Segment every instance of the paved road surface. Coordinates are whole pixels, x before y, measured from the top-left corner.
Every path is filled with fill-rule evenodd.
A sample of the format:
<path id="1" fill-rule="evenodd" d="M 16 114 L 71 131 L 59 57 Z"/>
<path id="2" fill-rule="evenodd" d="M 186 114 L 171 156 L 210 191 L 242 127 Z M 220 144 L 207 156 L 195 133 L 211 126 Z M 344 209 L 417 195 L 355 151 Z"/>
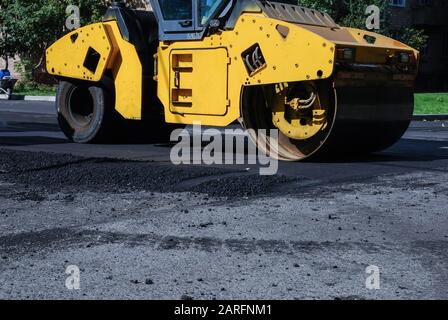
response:
<path id="1" fill-rule="evenodd" d="M 0 101 L 0 298 L 215 298 L 287 298 L 369 299 L 374 298 L 448 298 L 448 173 L 448 122 L 414 123 L 402 141 L 384 152 L 360 159 L 342 160 L 325 163 L 281 163 L 276 177 L 260 177 L 256 166 L 173 166 L 169 161 L 170 145 L 120 145 L 90 146 L 69 144 L 58 130 L 50 103 Z M 79 266 L 81 274 L 81 290 L 67 290 L 65 269 L 70 265 Z M 380 290 L 366 289 L 366 268 L 373 265 L 380 269 Z"/>

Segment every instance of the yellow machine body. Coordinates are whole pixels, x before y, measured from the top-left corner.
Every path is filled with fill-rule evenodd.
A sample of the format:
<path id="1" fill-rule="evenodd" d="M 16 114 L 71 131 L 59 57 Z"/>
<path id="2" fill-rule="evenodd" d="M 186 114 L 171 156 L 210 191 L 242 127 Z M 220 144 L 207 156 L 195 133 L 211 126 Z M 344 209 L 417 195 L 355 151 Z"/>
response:
<path id="1" fill-rule="evenodd" d="M 191 124 L 198 121 L 206 125 L 225 126 L 240 118 L 240 109 L 241 93 L 244 86 L 311 80 L 330 77 L 333 72 L 335 45 L 318 35 L 295 25 L 276 21 L 259 14 L 243 14 L 239 20 L 234 30 L 224 32 L 205 38 L 201 41 L 175 42 L 168 44 L 160 43 L 157 59 L 158 63 L 158 95 L 165 107 L 165 114 L 167 122 L 176 123 Z M 252 74 L 248 74 L 241 54 L 255 43 L 261 48 L 266 64 Z M 176 100 L 178 90 L 188 95 L 184 97 L 190 103 L 178 104 Z M 189 60 L 189 68 L 178 68 L 176 61 L 180 58 Z M 279 30 L 280 24 L 284 29 L 288 34 L 283 36 Z"/>
<path id="2" fill-rule="evenodd" d="M 257 12 L 242 12 L 231 29 L 217 31 L 198 40 L 160 41 L 153 57 L 148 60 L 154 62 L 154 74 L 149 75 L 154 84 L 157 97 L 153 96 L 151 101 L 145 100 L 144 68 L 141 56 L 136 47 L 123 36 L 117 21 L 111 21 L 90 25 L 71 32 L 47 49 L 47 68 L 49 73 L 63 79 L 72 79 L 94 83 L 102 81 L 105 75 L 113 78 L 115 94 L 115 109 L 124 119 L 139 120 L 143 118 L 144 109 L 160 103 L 163 107 L 165 122 L 173 124 L 191 124 L 199 122 L 204 125 L 226 126 L 243 117 L 242 103 L 245 88 L 268 85 L 274 85 L 279 95 L 291 83 L 307 82 L 312 83 L 329 78 L 335 87 L 351 88 L 361 86 L 412 87 L 418 70 L 407 72 L 389 72 L 353 71 L 349 68 L 337 69 L 340 48 L 352 48 L 354 53 L 350 64 L 367 68 L 374 66 L 384 66 L 387 70 L 389 61 L 401 53 L 409 56 L 418 67 L 419 52 L 402 43 L 378 34 L 362 30 L 340 27 L 328 27 L 288 22 L 270 17 L 261 10 Z M 328 113 L 330 106 L 314 107 L 312 111 L 313 118 L 305 125 L 299 124 L 300 118 L 287 120 L 286 109 L 306 100 L 287 101 L 286 94 L 272 109 L 272 121 L 287 137 L 298 140 L 305 140 L 331 126 L 331 117 Z M 388 121 L 394 117 L 385 116 Z M 248 61 L 252 58 L 252 66 Z"/>
<path id="3" fill-rule="evenodd" d="M 393 55 L 395 51 L 412 50 L 412 48 L 392 39 L 366 31 L 347 28 L 333 29 L 293 24 L 269 18 L 260 13 L 242 14 L 234 29 L 209 36 L 200 41 L 160 42 L 157 55 L 157 88 L 158 96 L 165 109 L 165 118 L 168 123 L 190 124 L 200 122 L 205 125 L 225 126 L 240 118 L 240 107 L 242 88 L 246 86 L 326 79 L 332 76 L 334 71 L 336 47 L 340 45 L 357 47 L 356 61 L 360 63 L 384 64 L 388 55 Z M 116 22 L 112 21 L 87 26 L 71 32 L 52 45 L 47 51 L 47 69 L 50 74 L 63 77 L 96 82 L 100 81 L 107 70 L 111 70 L 114 78 L 116 97 L 116 109 L 125 119 L 140 119 L 142 111 L 142 67 L 134 46 L 125 40 L 121 35 Z M 243 61 L 242 52 L 257 43 L 262 51 L 266 64 L 252 74 L 248 74 Z M 98 65 L 95 70 L 90 70 L 83 64 L 91 47 L 100 58 Z M 366 43 L 365 36 L 376 37 L 375 44 Z M 414 50 L 416 60 L 419 53 Z"/>
<path id="4" fill-rule="evenodd" d="M 125 119 L 141 120 L 142 108 L 142 66 L 135 47 L 123 38 L 116 22 L 112 21 L 94 24 L 76 30 L 66 35 L 46 50 L 47 69 L 50 74 L 61 77 L 85 81 L 100 82 L 107 70 L 111 70 L 114 80 L 116 109 Z M 99 62 L 94 69 L 85 64 L 91 54 L 91 59 Z"/>
<path id="5" fill-rule="evenodd" d="M 377 64 L 385 64 L 388 56 L 404 50 L 412 51 L 418 60 L 418 52 L 400 42 L 377 34 L 355 29 L 344 28 L 333 30 L 320 27 L 306 26 L 283 22 L 266 17 L 262 14 L 243 14 L 239 19 L 234 30 L 216 34 L 199 41 L 160 43 L 157 56 L 158 68 L 158 95 L 165 108 L 166 121 L 172 123 L 192 124 L 199 121 L 205 125 L 226 126 L 240 117 L 240 107 L 242 88 L 247 86 L 317 80 L 331 77 L 334 71 L 336 46 L 357 47 L 356 61 L 360 63 Z M 255 43 L 259 45 L 267 64 L 250 76 L 246 70 L 241 53 Z M 365 36 L 376 37 L 375 44 L 366 43 Z"/>

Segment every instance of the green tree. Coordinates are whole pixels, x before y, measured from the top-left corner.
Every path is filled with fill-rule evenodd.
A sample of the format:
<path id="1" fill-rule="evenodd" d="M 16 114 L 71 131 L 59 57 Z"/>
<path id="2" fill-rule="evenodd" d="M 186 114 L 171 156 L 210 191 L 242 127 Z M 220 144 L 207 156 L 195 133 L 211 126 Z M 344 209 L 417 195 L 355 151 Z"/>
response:
<path id="1" fill-rule="evenodd" d="M 6 4 L 4 0 L 0 0 L 0 58 L 3 58 L 5 61 L 5 66 L 4 66 L 7 70 L 8 66 L 8 58 L 13 56 L 17 53 L 16 48 L 15 50 L 16 46 L 14 43 L 14 39 L 8 34 L 8 31 L 5 25 L 6 22 L 2 14 Z M 2 67 L 1 65 L 0 68 Z"/>

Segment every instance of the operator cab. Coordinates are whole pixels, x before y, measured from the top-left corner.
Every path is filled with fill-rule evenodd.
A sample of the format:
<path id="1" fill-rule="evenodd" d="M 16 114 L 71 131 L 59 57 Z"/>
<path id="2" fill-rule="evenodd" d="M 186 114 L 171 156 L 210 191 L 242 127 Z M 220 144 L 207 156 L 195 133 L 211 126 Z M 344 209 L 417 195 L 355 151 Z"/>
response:
<path id="1" fill-rule="evenodd" d="M 159 36 L 160 40 L 194 40 L 201 39 L 209 25 L 216 23 L 218 17 L 228 10 L 233 2 L 232 0 L 151 0 L 152 7 L 159 23 Z"/>

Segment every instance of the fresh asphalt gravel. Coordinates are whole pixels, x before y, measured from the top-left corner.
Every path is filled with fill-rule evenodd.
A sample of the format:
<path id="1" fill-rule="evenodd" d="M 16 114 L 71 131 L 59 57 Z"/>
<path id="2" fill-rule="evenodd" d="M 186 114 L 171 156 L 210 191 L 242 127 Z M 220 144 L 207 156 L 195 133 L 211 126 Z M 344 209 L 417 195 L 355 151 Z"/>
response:
<path id="1" fill-rule="evenodd" d="M 219 169 L 174 167 L 169 165 L 82 158 L 72 156 L 2 150 L 0 176 L 0 298 L 49 298 L 66 299 L 77 298 L 222 299 L 296 299 L 447 298 L 448 272 L 448 224 L 446 216 L 448 187 L 446 173 L 419 173 L 381 177 L 361 182 L 303 186 L 301 179 L 278 177 L 263 177 L 242 172 L 230 172 Z M 65 268 L 71 264 L 81 269 L 81 289 L 72 291 L 65 287 Z M 381 269 L 381 290 L 366 290 L 366 269 L 371 264 Z M 285 186 L 283 193 L 273 186 Z"/>
<path id="2" fill-rule="evenodd" d="M 85 191 L 100 192 L 113 192 L 120 193 L 138 191 L 174 192 L 185 191 L 191 191 L 216 196 L 231 198 L 268 193 L 276 184 L 292 182 L 298 179 L 276 176 L 269 176 L 265 177 L 239 170 L 226 170 L 222 169 L 196 166 L 191 167 L 149 163 L 145 162 L 116 160 L 105 158 L 101 159 L 87 158 L 61 154 L 35 153 L 16 151 L 2 150 L 0 157 L 0 172 L 5 182 L 36 186 L 42 191 L 51 192 L 63 192 L 76 193 Z"/>
<path id="3" fill-rule="evenodd" d="M 166 149 L 153 146 L 78 146 L 66 143 L 58 134 L 51 116 L 9 112 L 0 113 L 5 122 L 0 125 L 0 299 L 339 299 L 429 299 L 448 298 L 448 156 L 445 126 L 415 123 L 403 141 L 384 153 L 361 159 L 320 163 L 281 164 L 279 174 L 271 177 L 260 177 L 255 170 L 238 166 L 209 167 L 205 166 L 175 166 L 165 160 Z M 68 290 L 66 268 L 75 265 L 80 269 L 80 290 Z M 379 267 L 379 289 L 371 290 L 366 287 L 368 266 Z M 162 161 L 147 161 L 148 156 Z"/>

